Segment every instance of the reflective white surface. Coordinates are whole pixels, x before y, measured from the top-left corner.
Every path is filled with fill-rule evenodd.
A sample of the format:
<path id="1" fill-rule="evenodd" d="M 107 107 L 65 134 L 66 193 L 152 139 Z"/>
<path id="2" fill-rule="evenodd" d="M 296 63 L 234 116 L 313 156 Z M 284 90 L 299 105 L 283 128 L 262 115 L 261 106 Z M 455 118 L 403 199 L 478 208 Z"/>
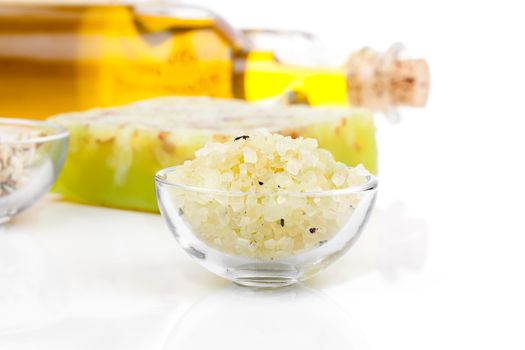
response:
<path id="1" fill-rule="evenodd" d="M 189 349 L 202 350 L 211 348 L 228 349 L 271 349 L 275 348 L 300 349 L 341 349 L 350 350 L 366 348 L 363 334 L 341 307 L 324 294 L 299 285 L 275 290 L 254 290 L 239 286 L 231 285 L 196 302 L 175 323 L 162 350 Z"/>
<path id="2" fill-rule="evenodd" d="M 305 285 L 270 291 L 248 289 L 236 286 L 209 273 L 189 258 L 178 246 L 158 215 L 130 212 L 71 204 L 51 195 L 0 231 L 0 349 L 188 349 L 208 349 L 212 347 L 238 349 L 296 348 L 307 349 L 369 349 L 366 332 L 352 308 L 361 298 L 359 289 L 363 282 L 378 293 L 384 288 L 396 290 L 396 281 L 401 274 L 418 272 L 424 265 L 428 241 L 427 227 L 424 221 L 410 217 L 400 202 L 376 209 L 362 238 L 341 261 Z"/>
<path id="3" fill-rule="evenodd" d="M 523 86 L 525 79 L 524 13 L 513 1 L 460 2 L 454 1 L 424 2 L 412 0 L 351 2 L 331 0 L 301 3 L 278 0 L 250 2 L 250 6 L 240 6 L 238 0 L 216 0 L 212 7 L 239 25 L 309 28 L 320 34 L 330 48 L 338 46 L 340 51 L 367 45 L 381 49 L 394 41 L 402 39 L 413 54 L 428 57 L 432 75 L 431 97 L 427 109 L 404 111 L 402 124 L 393 126 L 378 117 L 378 136 L 380 143 L 380 185 L 376 208 L 359 241 L 345 257 L 302 287 L 276 295 L 250 294 L 207 272 L 182 252 L 159 216 L 69 204 L 49 197 L 20 216 L 0 232 L 0 349 L 15 350 L 114 350 L 159 349 L 239 348 L 243 344 L 256 350 L 259 343 L 273 349 L 337 349 L 339 345 L 352 349 L 524 349 L 525 279 L 525 227 L 523 216 L 525 189 Z"/>

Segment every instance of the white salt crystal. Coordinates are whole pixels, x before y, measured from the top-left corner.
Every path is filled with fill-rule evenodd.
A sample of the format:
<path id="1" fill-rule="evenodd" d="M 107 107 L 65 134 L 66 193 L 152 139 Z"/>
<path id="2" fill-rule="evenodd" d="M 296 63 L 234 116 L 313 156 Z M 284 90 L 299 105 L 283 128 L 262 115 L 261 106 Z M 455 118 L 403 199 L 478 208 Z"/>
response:
<path id="1" fill-rule="evenodd" d="M 257 162 L 257 155 L 255 151 L 251 148 L 246 148 L 243 153 L 244 158 L 244 162 L 249 163 L 253 163 L 253 164 Z"/>
<path id="2" fill-rule="evenodd" d="M 240 164 L 239 166 L 239 170 L 240 174 L 245 175 L 247 175 L 247 168 L 245 164 Z"/>
<path id="3" fill-rule="evenodd" d="M 339 173 L 334 174 L 331 179 L 334 184 L 338 187 L 339 187 L 344 184 L 345 180 L 346 180 L 346 176 L 338 172 Z"/>
<path id="4" fill-rule="evenodd" d="M 289 160 L 285 167 L 286 171 L 293 175 L 297 175 L 299 172 L 301 168 L 301 164 L 296 160 L 293 159 Z"/>
<path id="5" fill-rule="evenodd" d="M 305 146 L 310 149 L 316 149 L 318 146 L 318 141 L 316 139 L 312 139 L 308 138 L 309 139 L 304 139 L 304 141 L 303 141 Z"/>
<path id="6" fill-rule="evenodd" d="M 274 239 L 271 239 L 264 241 L 264 246 L 266 249 L 273 250 L 275 249 L 276 241 Z"/>

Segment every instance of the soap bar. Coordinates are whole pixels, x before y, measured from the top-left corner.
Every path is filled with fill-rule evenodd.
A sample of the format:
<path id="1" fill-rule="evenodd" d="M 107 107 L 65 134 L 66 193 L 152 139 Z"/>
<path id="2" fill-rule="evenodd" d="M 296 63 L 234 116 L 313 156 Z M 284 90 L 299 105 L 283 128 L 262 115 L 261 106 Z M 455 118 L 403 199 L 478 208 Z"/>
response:
<path id="1" fill-rule="evenodd" d="M 261 129 L 288 136 L 314 138 L 318 140 L 319 146 L 331 152 L 337 160 L 351 166 L 361 164 L 374 173 L 377 159 L 374 122 L 371 113 L 363 109 L 332 107 L 311 107 L 299 105 L 277 105 L 273 103 L 250 103 L 238 100 L 201 97 L 164 97 L 137 102 L 124 106 L 57 115 L 49 119 L 69 129 L 71 135 L 69 153 L 65 166 L 53 190 L 74 201 L 96 205 L 147 211 L 158 211 L 153 180 L 155 173 L 160 169 L 180 164 L 195 157 L 195 152 L 209 142 L 225 142 L 252 131 Z"/>

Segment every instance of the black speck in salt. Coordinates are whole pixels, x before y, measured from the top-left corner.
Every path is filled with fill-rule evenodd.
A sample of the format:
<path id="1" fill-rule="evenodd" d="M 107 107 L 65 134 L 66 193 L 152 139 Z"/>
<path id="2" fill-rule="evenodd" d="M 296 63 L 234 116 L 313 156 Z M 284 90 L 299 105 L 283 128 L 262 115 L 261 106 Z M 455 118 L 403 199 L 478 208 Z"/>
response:
<path id="1" fill-rule="evenodd" d="M 280 224 L 283 228 L 285 224 L 285 222 L 284 218 L 281 218 L 280 220 Z"/>
<path id="2" fill-rule="evenodd" d="M 246 140 L 250 137 L 246 135 L 241 135 L 243 136 L 239 136 L 234 139 L 234 141 L 237 141 L 241 139 Z"/>
<path id="3" fill-rule="evenodd" d="M 312 234 L 314 234 L 317 230 L 318 229 L 314 227 L 310 227 L 312 228 L 309 228 L 309 232 Z"/>
<path id="4" fill-rule="evenodd" d="M 179 208 L 178 211 L 179 216 L 182 216 L 184 213 L 183 209 L 181 208 Z"/>
<path id="5" fill-rule="evenodd" d="M 260 184 L 258 185 L 262 185 L 261 186 L 265 184 L 261 181 L 257 182 Z"/>

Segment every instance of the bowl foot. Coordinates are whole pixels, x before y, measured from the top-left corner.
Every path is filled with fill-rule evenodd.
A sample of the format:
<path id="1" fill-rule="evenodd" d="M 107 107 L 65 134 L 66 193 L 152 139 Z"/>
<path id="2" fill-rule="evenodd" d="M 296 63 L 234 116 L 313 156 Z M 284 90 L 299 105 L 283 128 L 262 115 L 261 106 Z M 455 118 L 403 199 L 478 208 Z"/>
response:
<path id="1" fill-rule="evenodd" d="M 237 278 L 232 281 L 239 285 L 248 287 L 267 288 L 276 288 L 289 286 L 294 284 L 298 282 L 298 280 L 294 278 L 270 277 L 250 277 L 246 278 Z"/>
<path id="2" fill-rule="evenodd" d="M 285 265 L 281 266 L 275 266 L 245 265 L 247 266 L 242 266 L 230 271 L 231 278 L 236 284 L 244 286 L 266 288 L 274 288 L 288 286 L 296 283 L 299 281 L 297 277 L 298 275 L 297 271 Z"/>

